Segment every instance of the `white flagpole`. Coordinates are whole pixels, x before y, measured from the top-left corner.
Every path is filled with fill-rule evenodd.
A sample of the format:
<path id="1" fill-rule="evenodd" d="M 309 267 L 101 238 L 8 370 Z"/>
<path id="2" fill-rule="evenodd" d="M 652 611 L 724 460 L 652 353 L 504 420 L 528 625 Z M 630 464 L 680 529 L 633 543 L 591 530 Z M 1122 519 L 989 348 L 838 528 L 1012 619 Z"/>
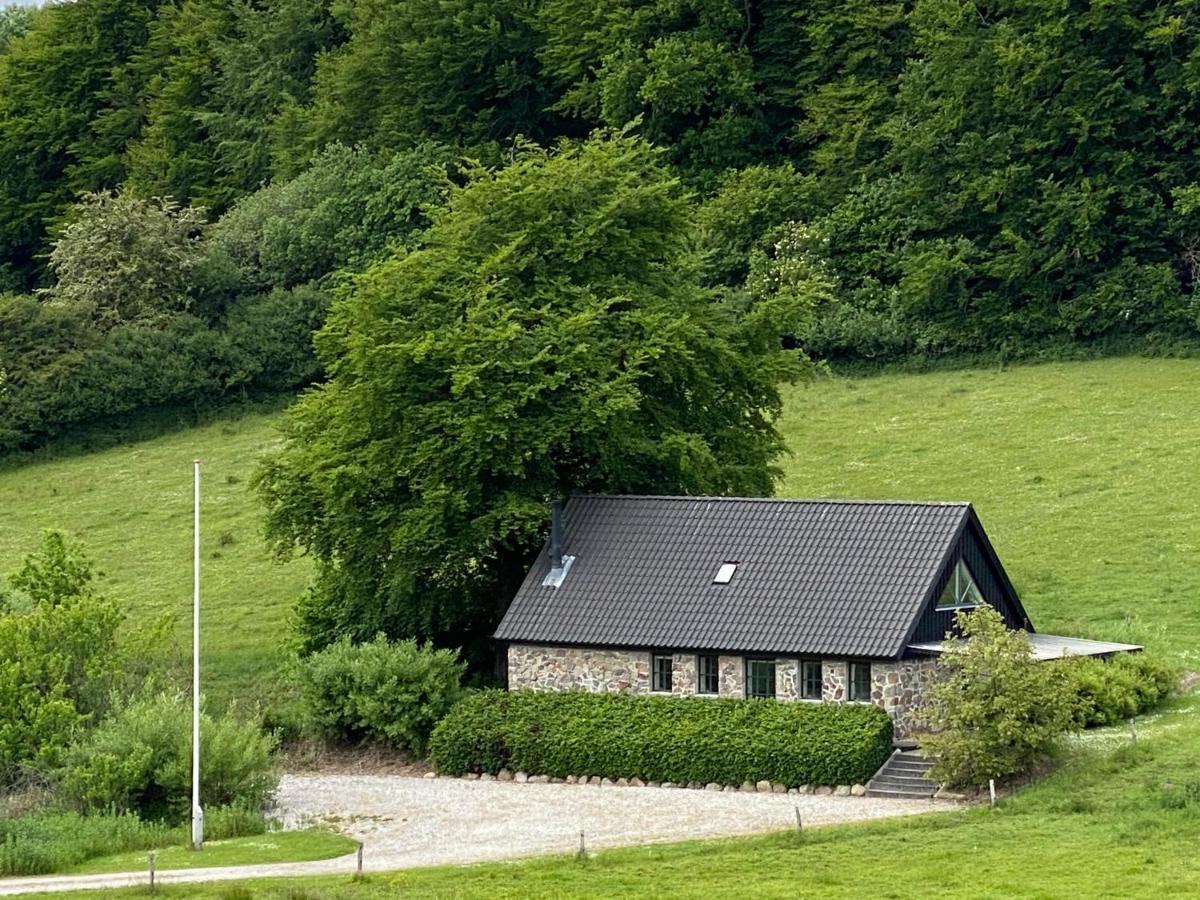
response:
<path id="1" fill-rule="evenodd" d="M 193 724 L 192 747 L 193 751 L 192 768 L 192 840 L 194 849 L 199 850 L 203 847 L 203 813 L 200 803 L 200 672 L 199 668 L 200 622 L 200 459 L 195 459 L 194 464 L 194 582 L 193 615 Z"/>

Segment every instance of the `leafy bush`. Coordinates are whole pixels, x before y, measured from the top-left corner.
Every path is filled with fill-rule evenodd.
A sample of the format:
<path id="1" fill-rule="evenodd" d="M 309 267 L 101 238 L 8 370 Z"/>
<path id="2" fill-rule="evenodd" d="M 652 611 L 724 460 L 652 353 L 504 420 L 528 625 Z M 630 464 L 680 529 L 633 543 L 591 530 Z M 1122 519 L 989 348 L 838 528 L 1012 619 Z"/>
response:
<path id="1" fill-rule="evenodd" d="M 57 280 L 53 287 L 44 291 L 51 303 L 80 308 L 102 329 L 123 322 L 151 319 L 172 310 L 183 310 L 190 304 L 189 289 L 194 280 L 193 273 L 203 262 L 201 231 L 205 223 L 205 212 L 162 199 L 143 200 L 130 194 L 88 193 L 73 208 L 74 221 L 61 232 L 49 257 L 49 266 Z"/>
<path id="2" fill-rule="evenodd" d="M 241 199 L 213 228 L 213 250 L 231 261 L 243 288 L 252 292 L 289 287 L 322 278 L 339 269 L 359 269 L 394 243 L 403 243 L 428 224 L 428 212 L 443 201 L 449 184 L 446 171 L 449 152 L 430 144 L 383 157 L 333 143 L 316 156 L 309 168 L 291 180 L 269 185 Z"/>
<path id="3" fill-rule="evenodd" d="M 1024 632 L 1008 631 L 1000 614 L 989 606 L 955 614 L 956 629 L 966 639 L 952 642 L 936 661 L 937 674 L 925 708 L 926 726 L 933 732 L 922 737 L 922 748 L 937 760 L 931 774 L 940 781 L 955 786 L 980 786 L 990 779 L 1026 773 L 1055 740 L 1076 724 L 1077 701 L 1074 682 L 1067 667 L 1041 664 L 1034 659 Z"/>
<path id="4" fill-rule="evenodd" d="M 124 705 L 66 752 L 60 783 L 63 798 L 84 810 L 136 811 L 144 817 L 179 822 L 190 816 L 191 764 L 191 705 L 179 696 L 163 694 Z M 206 714 L 201 718 L 201 803 L 207 807 L 237 805 L 250 810 L 261 809 L 277 785 L 272 756 L 276 739 L 262 731 L 257 722 L 240 719 L 231 714 L 216 719 Z"/>
<path id="5" fill-rule="evenodd" d="M 1069 660 L 1069 670 L 1074 681 L 1079 703 L 1078 714 L 1080 724 L 1084 727 L 1108 725 L 1123 721 L 1153 708 L 1173 692 L 1177 679 L 1177 672 L 1170 666 L 1143 653 L 1133 654 L 1121 654 L 1109 660 L 1090 658 Z"/>
<path id="6" fill-rule="evenodd" d="M 884 711 L 872 705 L 827 706 L 752 700 L 659 697 L 616 694 L 487 691 L 467 697 L 435 728 L 430 745 L 431 758 L 438 770 L 454 776 L 473 771 L 494 773 L 505 767 L 554 776 L 591 775 L 660 781 L 735 784 L 764 779 L 789 785 L 865 783 L 891 753 L 892 723 Z"/>
<path id="7" fill-rule="evenodd" d="M 314 727 L 322 736 L 349 741 L 375 740 L 422 754 L 432 729 L 462 696 L 461 679 L 466 667 L 453 651 L 418 645 L 414 640 L 391 642 L 382 635 L 367 643 L 352 645 L 347 637 L 302 660 L 300 668 L 301 701 Z"/>
<path id="8" fill-rule="evenodd" d="M 46 770 L 55 766 L 76 729 L 103 714 L 114 697 L 126 696 L 142 688 L 161 665 L 161 651 L 152 649 L 169 626 L 169 619 L 160 619 L 141 629 L 120 633 L 123 618 L 114 603 L 93 594 L 93 565 L 80 548 L 56 531 L 44 531 L 41 549 L 28 555 L 20 569 L 7 579 L 13 592 L 0 591 L 0 785 L 11 783 L 21 769 Z"/>
<path id="9" fill-rule="evenodd" d="M 71 811 L 43 811 L 13 818 L 0 818 L 0 876 L 41 874 L 57 872 L 99 856 L 182 844 L 190 838 L 190 825 L 172 828 L 160 822 L 144 821 L 131 812 L 84 815 Z M 250 813 L 243 809 L 217 807 L 206 811 L 205 831 L 207 839 L 216 840 L 262 833 L 266 829 L 262 813 Z"/>
<path id="10" fill-rule="evenodd" d="M 229 301 L 214 324 L 189 313 L 165 313 L 151 321 L 125 322 L 102 331 L 89 324 L 88 314 L 77 306 L 54 306 L 26 296 L 0 295 L 0 453 L 37 446 L 83 423 L 124 418 L 133 410 L 220 401 L 237 391 L 273 392 L 310 384 L 319 372 L 312 344 L 312 331 L 322 323 L 329 300 L 324 292 L 304 284 L 294 290 L 244 296 Z"/>

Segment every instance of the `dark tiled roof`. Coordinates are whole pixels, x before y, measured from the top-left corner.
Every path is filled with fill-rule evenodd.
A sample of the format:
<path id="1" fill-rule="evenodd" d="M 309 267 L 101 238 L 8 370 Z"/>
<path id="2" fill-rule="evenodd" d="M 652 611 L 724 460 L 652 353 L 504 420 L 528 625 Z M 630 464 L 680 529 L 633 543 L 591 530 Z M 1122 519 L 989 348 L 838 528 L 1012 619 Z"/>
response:
<path id="1" fill-rule="evenodd" d="M 669 497 L 579 496 L 570 499 L 563 516 L 564 554 L 576 557 L 560 588 L 541 585 L 550 567 L 548 549 L 543 549 L 505 615 L 495 637 L 504 641 L 764 653 L 897 657 L 904 651 L 907 635 L 970 513 L 969 504 Z M 739 563 L 730 584 L 713 584 L 718 567 L 727 560 Z"/>

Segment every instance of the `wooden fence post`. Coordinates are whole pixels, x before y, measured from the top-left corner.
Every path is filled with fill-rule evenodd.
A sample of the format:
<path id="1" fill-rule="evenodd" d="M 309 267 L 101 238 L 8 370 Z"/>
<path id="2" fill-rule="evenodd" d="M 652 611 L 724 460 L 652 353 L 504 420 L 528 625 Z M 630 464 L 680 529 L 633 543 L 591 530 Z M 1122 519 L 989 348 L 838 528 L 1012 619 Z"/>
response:
<path id="1" fill-rule="evenodd" d="M 155 851 L 150 851 L 148 855 L 149 865 L 149 890 L 151 894 L 155 893 Z"/>

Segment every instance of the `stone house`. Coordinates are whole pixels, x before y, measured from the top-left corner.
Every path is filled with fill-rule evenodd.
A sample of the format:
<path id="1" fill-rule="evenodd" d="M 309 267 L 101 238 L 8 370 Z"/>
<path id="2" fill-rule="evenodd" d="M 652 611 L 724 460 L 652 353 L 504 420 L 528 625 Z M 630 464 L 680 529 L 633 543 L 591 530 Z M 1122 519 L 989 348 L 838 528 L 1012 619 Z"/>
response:
<path id="1" fill-rule="evenodd" d="M 970 503 L 945 503 L 582 495 L 573 497 L 562 512 L 555 504 L 550 539 L 532 566 L 494 636 L 505 645 L 509 689 L 616 691 L 835 703 L 875 703 L 889 713 L 900 736 L 907 734 L 956 611 L 987 603 L 999 611 L 1010 628 L 1026 630 L 1039 658 L 1075 654 L 1104 655 L 1136 647 L 1037 634 Z"/>

